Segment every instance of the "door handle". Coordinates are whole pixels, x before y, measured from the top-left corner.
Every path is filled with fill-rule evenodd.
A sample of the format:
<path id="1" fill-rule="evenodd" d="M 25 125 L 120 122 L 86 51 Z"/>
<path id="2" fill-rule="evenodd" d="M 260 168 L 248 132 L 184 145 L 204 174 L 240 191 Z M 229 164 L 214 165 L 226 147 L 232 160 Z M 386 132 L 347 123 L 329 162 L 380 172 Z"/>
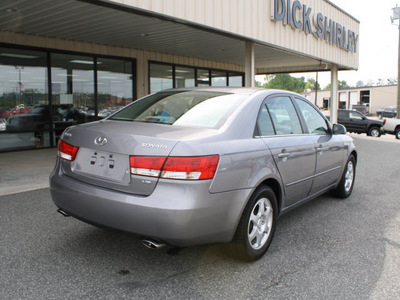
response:
<path id="1" fill-rule="evenodd" d="M 318 145 L 320 146 L 316 148 L 316 151 L 319 152 L 319 153 L 321 156 L 324 150 L 323 146 L 322 145 Z"/>
<path id="2" fill-rule="evenodd" d="M 290 156 L 290 153 L 285 153 L 287 152 L 278 154 L 278 158 L 286 158 Z"/>

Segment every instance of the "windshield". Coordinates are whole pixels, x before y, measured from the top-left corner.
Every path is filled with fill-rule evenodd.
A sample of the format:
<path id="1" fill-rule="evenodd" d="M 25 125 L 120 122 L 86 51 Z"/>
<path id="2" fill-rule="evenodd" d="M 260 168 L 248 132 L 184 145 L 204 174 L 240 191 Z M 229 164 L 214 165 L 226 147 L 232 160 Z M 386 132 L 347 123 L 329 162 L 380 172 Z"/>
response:
<path id="1" fill-rule="evenodd" d="M 220 127 L 227 118 L 245 98 L 245 95 L 217 92 L 195 91 L 186 91 L 182 92 L 163 92 L 155 94 L 135 102 L 113 115 L 108 119 L 112 120 L 129 121 L 155 123 L 185 126 L 196 126 L 212 128 Z"/>

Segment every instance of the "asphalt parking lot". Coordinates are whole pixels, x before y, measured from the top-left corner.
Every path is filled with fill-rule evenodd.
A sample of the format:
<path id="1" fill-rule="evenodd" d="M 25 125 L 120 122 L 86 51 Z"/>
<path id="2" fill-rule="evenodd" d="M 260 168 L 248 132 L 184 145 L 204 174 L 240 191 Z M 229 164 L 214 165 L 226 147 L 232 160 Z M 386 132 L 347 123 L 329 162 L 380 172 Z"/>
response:
<path id="1" fill-rule="evenodd" d="M 400 142 L 392 136 L 374 138 L 353 134 L 359 155 L 355 188 L 351 197 L 345 200 L 338 200 L 327 194 L 285 215 L 279 220 L 276 234 L 268 253 L 256 263 L 246 263 L 232 259 L 226 254 L 224 245 L 214 245 L 155 251 L 143 247 L 139 240 L 127 234 L 103 230 L 70 218 L 65 218 L 58 214 L 51 200 L 48 188 L 0 196 L 1 252 L 0 273 L 0 299 L 7 299 L 344 299 L 398 299 L 400 294 L 400 185 Z"/>

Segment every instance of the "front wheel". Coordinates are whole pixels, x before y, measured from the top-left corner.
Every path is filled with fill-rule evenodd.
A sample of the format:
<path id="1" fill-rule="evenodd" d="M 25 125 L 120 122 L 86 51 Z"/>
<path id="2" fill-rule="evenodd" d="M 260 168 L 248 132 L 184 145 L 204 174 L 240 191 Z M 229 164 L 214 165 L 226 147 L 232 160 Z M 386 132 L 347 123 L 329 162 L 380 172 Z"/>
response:
<path id="1" fill-rule="evenodd" d="M 396 139 L 400 139 L 400 128 L 397 128 L 395 131 L 395 135 Z"/>
<path id="2" fill-rule="evenodd" d="M 277 200 L 275 194 L 271 188 L 267 186 L 260 186 L 254 193 L 250 199 L 241 217 L 232 245 L 237 253 L 234 255 L 245 260 L 253 261 L 259 259 L 266 252 L 270 245 L 275 231 L 277 215 Z"/>
<path id="3" fill-rule="evenodd" d="M 354 184 L 356 171 L 356 166 L 355 157 L 351 154 L 347 162 L 346 167 L 343 174 L 338 186 L 332 191 L 333 195 L 339 198 L 343 199 L 349 197 L 352 192 Z"/>
<path id="4" fill-rule="evenodd" d="M 374 137 L 379 137 L 381 136 L 380 129 L 377 127 L 371 127 L 368 132 L 368 135 Z"/>

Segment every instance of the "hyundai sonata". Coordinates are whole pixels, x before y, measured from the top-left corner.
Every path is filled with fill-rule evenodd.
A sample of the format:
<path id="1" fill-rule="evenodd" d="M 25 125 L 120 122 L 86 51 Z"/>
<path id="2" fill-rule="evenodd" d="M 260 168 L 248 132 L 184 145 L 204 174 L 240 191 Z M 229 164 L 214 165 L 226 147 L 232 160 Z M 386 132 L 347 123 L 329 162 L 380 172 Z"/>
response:
<path id="1" fill-rule="evenodd" d="M 141 236 L 148 247 L 158 247 L 165 244 L 179 247 L 210 243 L 231 243 L 250 259 L 258 259 L 266 252 L 274 235 L 277 218 L 291 209 L 328 191 L 341 198 L 349 197 L 353 189 L 357 156 L 353 142 L 342 125 L 332 125 L 314 105 L 300 95 L 286 91 L 242 88 L 211 88 L 168 89 L 137 100 L 103 120 L 67 128 L 58 142 L 58 156 L 55 168 L 50 177 L 50 187 L 53 200 L 61 213 L 95 225 L 126 231 Z"/>

